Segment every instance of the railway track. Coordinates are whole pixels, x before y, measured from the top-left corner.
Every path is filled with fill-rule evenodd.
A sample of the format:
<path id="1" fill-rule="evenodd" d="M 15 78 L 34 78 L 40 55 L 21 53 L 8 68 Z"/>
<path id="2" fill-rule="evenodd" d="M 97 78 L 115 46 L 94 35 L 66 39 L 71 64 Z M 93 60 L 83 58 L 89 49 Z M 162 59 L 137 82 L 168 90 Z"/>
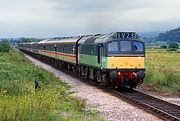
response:
<path id="1" fill-rule="evenodd" d="M 130 103 L 135 106 L 137 106 L 154 115 L 155 115 L 164 120 L 175 121 L 180 121 L 180 106 L 176 105 L 160 99 L 152 96 L 150 95 L 137 90 L 130 90 L 126 88 L 125 88 L 122 90 L 118 90 L 108 89 L 103 86 L 100 85 L 89 79 L 86 79 L 78 76 L 72 73 L 68 73 L 70 72 L 66 70 L 63 70 L 63 72 L 67 73 L 77 78 L 81 78 L 81 82 L 82 81 L 89 84 L 97 87 L 107 92 L 110 92 L 111 94 L 116 96 L 119 97 L 119 98 L 129 102 Z"/>
<path id="2" fill-rule="evenodd" d="M 125 100 L 131 103 L 132 104 L 144 109 L 145 110 L 161 118 L 161 119 L 173 121 L 180 121 L 180 106 L 170 103 L 160 99 L 154 97 L 142 92 L 136 90 L 130 91 L 126 91 L 120 92 L 116 90 L 113 90 L 111 91 Z"/>
<path id="3" fill-rule="evenodd" d="M 119 98 L 129 102 L 130 103 L 135 106 L 137 106 L 154 115 L 155 115 L 164 120 L 175 121 L 180 121 L 180 106 L 176 105 L 160 99 L 152 96 L 150 95 L 137 90 L 130 90 L 127 88 L 122 89 L 124 90 L 118 90 L 108 89 L 101 85 L 100 85 L 89 79 L 86 79 L 78 76 L 66 70 L 63 70 L 63 72 L 67 73 L 77 78 L 81 78 L 81 82 L 82 81 L 90 85 L 96 86 L 97 87 L 107 92 L 110 92 L 111 94 L 116 96 L 119 97 Z"/>
<path id="4" fill-rule="evenodd" d="M 146 111 L 151 113 L 157 116 L 162 119 L 166 120 L 175 121 L 180 121 L 180 106 L 170 103 L 160 99 L 156 98 L 145 93 L 141 92 L 137 90 L 130 90 L 126 89 L 122 91 L 116 90 L 108 89 L 103 86 L 99 86 L 99 84 L 98 84 L 93 81 L 89 79 L 82 78 L 75 74 L 70 71 L 62 69 L 58 69 L 61 71 L 77 78 L 78 78 L 82 79 L 80 80 L 90 85 L 95 86 L 105 91 L 109 92 L 113 95 L 119 97 L 119 98 L 124 100 L 127 101 L 133 105 L 137 106 L 145 110 Z M 56 68 L 54 65 L 50 64 L 52 66 Z M 88 80 L 90 81 L 87 81 Z"/>

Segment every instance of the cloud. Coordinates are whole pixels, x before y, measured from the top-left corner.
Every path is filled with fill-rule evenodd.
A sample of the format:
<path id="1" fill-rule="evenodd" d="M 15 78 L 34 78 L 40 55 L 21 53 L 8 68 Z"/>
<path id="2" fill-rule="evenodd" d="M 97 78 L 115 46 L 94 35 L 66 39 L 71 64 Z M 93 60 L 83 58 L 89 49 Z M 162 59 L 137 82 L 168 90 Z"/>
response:
<path id="1" fill-rule="evenodd" d="M 17 37 L 21 36 L 32 37 L 39 37 L 62 36 L 79 35 L 83 34 L 104 33 L 115 31 L 135 31 L 139 32 L 158 31 L 166 31 L 167 29 L 174 28 L 180 26 L 180 6 L 180 1 L 178 0 L 168 1 L 170 0 L 153 0 L 149 1 L 143 0 L 105 0 L 107 1 L 101 0 L 94 1 L 90 0 L 5 0 L 0 0 L 0 37 Z"/>

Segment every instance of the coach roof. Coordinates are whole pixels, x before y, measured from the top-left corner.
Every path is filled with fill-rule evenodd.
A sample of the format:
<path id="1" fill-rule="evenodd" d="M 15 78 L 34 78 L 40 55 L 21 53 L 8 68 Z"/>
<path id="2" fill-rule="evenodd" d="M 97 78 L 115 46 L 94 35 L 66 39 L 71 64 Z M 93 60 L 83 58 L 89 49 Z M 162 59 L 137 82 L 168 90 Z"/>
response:
<path id="1" fill-rule="evenodd" d="M 50 44 L 63 43 L 76 43 L 79 38 L 80 37 L 71 37 L 67 38 L 56 38 L 44 40 L 39 42 L 38 44 Z"/>

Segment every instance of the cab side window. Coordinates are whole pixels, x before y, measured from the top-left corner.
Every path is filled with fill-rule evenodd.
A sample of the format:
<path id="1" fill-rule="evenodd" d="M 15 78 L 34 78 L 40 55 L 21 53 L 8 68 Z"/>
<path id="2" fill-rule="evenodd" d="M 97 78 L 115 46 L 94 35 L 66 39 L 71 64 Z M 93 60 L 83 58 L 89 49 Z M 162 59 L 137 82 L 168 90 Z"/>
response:
<path id="1" fill-rule="evenodd" d="M 143 52 L 144 48 L 143 49 L 143 44 L 140 42 L 135 41 L 134 43 L 133 41 L 133 51 L 136 52 Z"/>

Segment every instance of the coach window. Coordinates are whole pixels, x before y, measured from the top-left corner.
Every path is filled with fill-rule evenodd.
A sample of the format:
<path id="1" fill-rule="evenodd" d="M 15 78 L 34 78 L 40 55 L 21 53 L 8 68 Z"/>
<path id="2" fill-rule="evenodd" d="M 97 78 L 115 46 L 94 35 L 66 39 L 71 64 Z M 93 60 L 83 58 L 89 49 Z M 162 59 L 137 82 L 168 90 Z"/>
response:
<path id="1" fill-rule="evenodd" d="M 54 47 L 51 43 L 50 46 L 50 50 L 53 51 Z"/>
<path id="2" fill-rule="evenodd" d="M 66 53 L 68 53 L 69 55 L 70 47 L 68 44 L 67 47 Z"/>
<path id="3" fill-rule="evenodd" d="M 67 45 L 65 45 L 65 53 L 68 53 L 69 46 Z"/>
<path id="4" fill-rule="evenodd" d="M 75 56 L 76 52 L 76 47 L 77 46 L 73 45 L 72 54 L 74 54 Z"/>
<path id="5" fill-rule="evenodd" d="M 54 45 L 54 50 L 57 51 L 57 44 Z"/>
<path id="6" fill-rule="evenodd" d="M 64 44 L 64 53 L 68 52 L 66 51 L 67 49 L 67 45 Z"/>
<path id="7" fill-rule="evenodd" d="M 59 46 L 59 52 L 62 52 L 63 50 L 61 43 Z"/>
<path id="8" fill-rule="evenodd" d="M 62 49 L 62 53 L 64 53 L 64 44 L 61 45 Z"/>
<path id="9" fill-rule="evenodd" d="M 49 44 L 48 46 L 48 50 L 52 51 L 51 50 L 51 45 Z"/>
<path id="10" fill-rule="evenodd" d="M 71 45 L 70 55 L 71 54 L 73 54 L 73 45 Z"/>
<path id="11" fill-rule="evenodd" d="M 74 45 L 70 45 L 70 54 L 72 54 L 73 46 Z"/>
<path id="12" fill-rule="evenodd" d="M 48 50 L 51 50 L 51 45 L 48 45 Z"/>
<path id="13" fill-rule="evenodd" d="M 68 54 L 70 54 L 71 49 L 71 45 L 68 45 Z"/>
<path id="14" fill-rule="evenodd" d="M 70 54 L 71 49 L 71 45 L 68 45 L 68 54 Z"/>
<path id="15" fill-rule="evenodd" d="M 66 54 L 68 50 L 68 45 L 65 44 L 64 48 L 65 52 Z"/>
<path id="16" fill-rule="evenodd" d="M 62 44 L 58 47 L 60 47 L 60 52 L 63 52 L 63 45 Z"/>
<path id="17" fill-rule="evenodd" d="M 66 53 L 70 54 L 71 49 L 71 45 L 68 45 L 68 51 L 67 49 L 68 52 Z"/>
<path id="18" fill-rule="evenodd" d="M 63 44 L 63 53 L 67 52 L 66 51 L 66 46 L 67 45 Z"/>

